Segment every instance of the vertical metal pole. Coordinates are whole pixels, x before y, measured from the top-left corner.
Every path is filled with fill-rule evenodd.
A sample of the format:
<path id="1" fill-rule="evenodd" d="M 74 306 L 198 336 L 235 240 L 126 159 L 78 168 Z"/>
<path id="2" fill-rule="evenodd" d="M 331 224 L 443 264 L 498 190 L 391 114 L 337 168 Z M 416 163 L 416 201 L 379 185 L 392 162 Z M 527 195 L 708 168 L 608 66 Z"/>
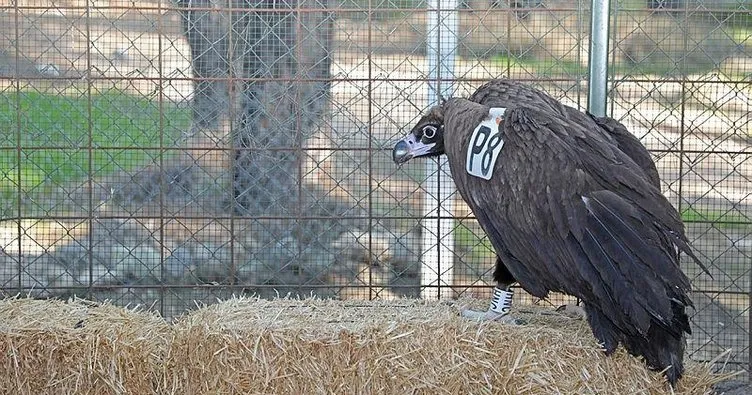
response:
<path id="1" fill-rule="evenodd" d="M 451 288 L 442 293 L 442 287 L 453 285 L 454 238 L 453 233 L 453 200 L 454 184 L 449 173 L 446 157 L 442 157 L 436 162 L 427 160 L 426 169 L 427 178 L 425 186 L 426 192 L 423 204 L 423 213 L 426 218 L 423 222 L 421 280 L 421 297 L 425 299 L 437 299 L 451 295 Z M 428 0 L 427 39 L 428 77 L 428 106 L 439 104 L 441 98 L 449 98 L 453 92 L 453 86 L 448 80 L 454 79 L 454 67 L 457 44 L 457 0 Z"/>
<path id="2" fill-rule="evenodd" d="M 606 115 L 606 105 L 608 70 L 609 17 L 610 11 L 610 0 L 592 0 L 591 9 L 590 45 L 589 58 L 589 72 L 588 109 L 590 113 L 601 117 Z"/>

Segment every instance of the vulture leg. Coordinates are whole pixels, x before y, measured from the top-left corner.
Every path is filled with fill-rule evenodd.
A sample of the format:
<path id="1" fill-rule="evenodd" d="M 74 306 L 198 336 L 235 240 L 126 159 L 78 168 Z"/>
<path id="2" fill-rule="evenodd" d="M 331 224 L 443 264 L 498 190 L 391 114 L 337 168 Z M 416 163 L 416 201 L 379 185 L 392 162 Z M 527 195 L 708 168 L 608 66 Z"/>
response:
<path id="1" fill-rule="evenodd" d="M 508 324 L 517 325 L 524 324 L 524 321 L 516 318 L 509 314 L 512 306 L 513 291 L 511 287 L 516 281 L 513 276 L 503 264 L 500 258 L 497 256 L 496 267 L 494 273 L 494 278 L 497 282 L 490 305 L 487 311 L 481 311 L 471 310 L 463 307 L 461 310 L 461 316 L 470 319 L 481 321 L 496 321 Z"/>
<path id="2" fill-rule="evenodd" d="M 470 319 L 481 321 L 498 321 L 507 324 L 512 324 L 516 325 L 523 324 L 523 320 L 515 318 L 509 314 L 511 308 L 513 292 L 511 286 L 516 282 L 515 278 L 503 263 L 501 259 L 497 256 L 493 278 L 497 282 L 490 305 L 487 311 L 478 311 L 465 308 L 461 308 L 461 316 Z M 587 316 L 583 306 L 569 304 L 560 306 L 555 310 L 562 314 L 575 319 L 586 319 Z"/>
<path id="3" fill-rule="evenodd" d="M 516 280 L 503 263 L 499 257 L 497 257 L 496 267 L 494 273 L 494 278 L 502 289 L 508 289 Z M 556 311 L 571 318 L 578 319 L 586 319 L 587 316 L 583 306 L 571 304 L 568 304 L 557 307 Z"/>

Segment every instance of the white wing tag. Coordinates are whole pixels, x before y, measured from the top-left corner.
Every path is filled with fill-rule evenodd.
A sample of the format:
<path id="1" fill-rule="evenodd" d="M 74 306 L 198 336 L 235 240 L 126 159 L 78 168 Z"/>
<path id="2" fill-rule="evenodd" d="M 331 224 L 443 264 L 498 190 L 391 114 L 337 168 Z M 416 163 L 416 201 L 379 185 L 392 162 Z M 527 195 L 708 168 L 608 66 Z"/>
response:
<path id="1" fill-rule="evenodd" d="M 499 132 L 499 126 L 503 119 L 506 108 L 491 108 L 488 117 L 481 122 L 475 129 L 471 137 L 467 152 L 466 169 L 468 174 L 488 180 L 492 178 L 495 163 L 498 158 L 501 149 L 504 143 Z"/>

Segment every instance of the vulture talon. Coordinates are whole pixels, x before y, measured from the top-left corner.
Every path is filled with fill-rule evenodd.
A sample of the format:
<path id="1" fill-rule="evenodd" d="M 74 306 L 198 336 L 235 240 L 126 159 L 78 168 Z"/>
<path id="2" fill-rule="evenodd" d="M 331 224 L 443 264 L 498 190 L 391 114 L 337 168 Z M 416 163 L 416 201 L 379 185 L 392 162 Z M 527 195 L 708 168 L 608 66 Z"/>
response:
<path id="1" fill-rule="evenodd" d="M 556 311 L 570 318 L 577 319 L 585 320 L 587 318 L 587 314 L 583 307 L 575 305 L 570 304 L 566 304 L 558 307 Z"/>
<path id="2" fill-rule="evenodd" d="M 501 314 L 491 310 L 485 311 L 480 311 L 462 308 L 460 314 L 462 317 L 480 322 L 485 321 L 494 321 L 508 325 L 524 325 L 528 323 L 525 320 L 514 317 L 509 314 Z"/>

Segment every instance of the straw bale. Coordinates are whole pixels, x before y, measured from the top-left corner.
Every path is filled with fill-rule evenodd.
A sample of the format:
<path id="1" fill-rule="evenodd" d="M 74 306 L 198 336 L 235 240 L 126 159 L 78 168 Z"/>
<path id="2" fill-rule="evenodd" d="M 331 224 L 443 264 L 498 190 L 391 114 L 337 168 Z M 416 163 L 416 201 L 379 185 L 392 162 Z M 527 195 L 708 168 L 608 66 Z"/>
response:
<path id="1" fill-rule="evenodd" d="M 598 347 L 585 322 L 565 317 L 543 308 L 516 309 L 529 324 L 520 326 L 471 322 L 457 317 L 458 304 L 408 300 L 373 302 L 310 300 L 280 300 L 232 299 L 190 313 L 175 322 L 175 340 L 171 344 L 165 364 L 168 378 L 163 391 L 174 393 L 322 394 L 326 393 L 431 394 L 485 393 L 574 394 L 591 393 L 614 394 L 638 393 L 643 394 L 668 393 L 665 379 L 658 373 L 649 371 L 642 362 L 621 350 L 611 357 L 606 357 Z M 725 378 L 710 373 L 709 368 L 687 361 L 687 371 L 676 392 L 683 394 L 708 394 L 712 384 Z"/>
<path id="2" fill-rule="evenodd" d="M 522 326 L 472 322 L 457 317 L 459 303 L 482 304 L 486 301 L 429 302 L 416 300 L 367 301 L 230 299 L 180 316 L 171 325 L 153 313 L 78 300 L 62 301 L 12 298 L 0 301 L 0 352 L 4 356 L 0 368 L 0 394 L 331 394 L 401 394 L 514 393 L 543 394 L 622 393 L 656 394 L 669 392 L 661 374 L 647 370 L 642 362 L 621 351 L 609 359 L 600 351 L 585 322 L 560 315 L 548 308 L 518 307 L 515 311 L 529 323 Z M 709 367 L 687 362 L 687 372 L 676 393 L 683 394 L 708 394 L 712 385 L 729 377 L 711 374 Z"/>
<path id="3" fill-rule="evenodd" d="M 105 304 L 99 305 L 79 300 L 64 301 L 11 298 L 0 300 L 0 353 L 3 357 L 0 366 L 0 394 L 143 394 L 153 393 L 155 380 L 171 330 L 168 324 L 157 315 Z"/>

